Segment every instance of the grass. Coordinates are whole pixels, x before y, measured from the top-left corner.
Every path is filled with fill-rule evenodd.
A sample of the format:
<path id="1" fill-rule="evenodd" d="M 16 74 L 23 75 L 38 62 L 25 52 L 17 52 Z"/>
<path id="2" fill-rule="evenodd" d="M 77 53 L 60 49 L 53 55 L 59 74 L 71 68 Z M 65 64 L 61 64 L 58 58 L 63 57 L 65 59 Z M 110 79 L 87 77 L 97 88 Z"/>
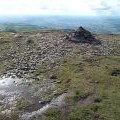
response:
<path id="1" fill-rule="evenodd" d="M 12 112 L 10 116 L 0 115 L 0 120 L 19 120 L 19 113 L 17 112 Z"/>
<path id="2" fill-rule="evenodd" d="M 71 91 L 71 95 L 66 99 L 68 108 L 67 108 L 61 110 L 57 110 L 59 111 L 53 109 L 49 111 L 48 110 L 48 114 L 45 114 L 42 119 L 48 120 L 56 120 L 60 119 L 67 120 L 119 120 L 120 118 L 120 92 L 119 94 L 120 86 L 119 87 L 120 82 L 119 75 L 117 76 L 112 76 L 111 74 L 112 70 L 113 72 L 117 69 L 118 71 L 120 68 L 120 63 L 119 65 L 120 57 L 118 56 L 95 56 L 90 58 L 86 58 L 83 56 L 74 55 L 76 56 L 74 56 L 61 61 L 57 73 L 57 78 L 62 82 L 57 87 L 63 90 L 67 87 L 69 92 L 70 91 Z M 85 100 L 87 97 L 92 95 L 93 93 L 93 103 L 84 105 L 79 105 L 80 100 Z M 67 80 L 71 80 L 68 83 Z M 67 113 L 66 111 L 68 109 Z"/>
<path id="3" fill-rule="evenodd" d="M 26 106 L 27 108 L 30 104 L 30 102 L 24 99 L 23 99 L 19 101 L 18 100 L 16 107 L 18 110 L 22 110 L 26 109 Z"/>

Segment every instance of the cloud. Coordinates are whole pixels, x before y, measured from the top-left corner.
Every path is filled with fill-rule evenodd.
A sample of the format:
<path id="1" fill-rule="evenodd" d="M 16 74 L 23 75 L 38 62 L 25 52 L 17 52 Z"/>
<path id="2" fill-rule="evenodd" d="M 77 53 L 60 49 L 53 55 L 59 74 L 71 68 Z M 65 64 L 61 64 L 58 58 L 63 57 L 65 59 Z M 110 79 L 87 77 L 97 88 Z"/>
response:
<path id="1" fill-rule="evenodd" d="M 95 15 L 100 15 L 115 16 L 120 16 L 120 13 L 117 11 L 120 11 L 120 6 L 119 8 L 120 1 L 118 0 L 95 0 L 95 2 L 94 0 L 95 4 L 90 5 L 91 9 L 97 14 Z"/>
<path id="2" fill-rule="evenodd" d="M 105 2 L 107 1 L 101 1 L 101 3 L 97 6 L 92 8 L 92 10 L 108 10 L 112 9 L 112 5 L 111 7 L 110 5 Z"/>
<path id="3" fill-rule="evenodd" d="M 120 11 L 120 0 L 85 0 L 0 0 L 0 14 L 7 15 L 42 15 L 85 15 L 89 16 L 96 15 L 110 15 L 114 14 L 116 15 L 120 15 L 120 13 L 117 11 Z"/>
<path id="4" fill-rule="evenodd" d="M 87 4 L 82 0 L 75 0 L 77 1 L 69 0 L 3 0 L 5 1 L 1 0 L 0 1 L 0 14 L 51 14 L 56 15 L 54 14 L 63 15 L 67 15 L 65 14 L 72 15 L 70 14 L 78 15 L 76 14 L 85 15 L 90 15 L 88 14 L 92 15 L 93 14 L 91 10 Z"/>
<path id="5" fill-rule="evenodd" d="M 98 8 L 92 8 L 92 10 L 109 10 L 113 7 L 100 7 Z"/>

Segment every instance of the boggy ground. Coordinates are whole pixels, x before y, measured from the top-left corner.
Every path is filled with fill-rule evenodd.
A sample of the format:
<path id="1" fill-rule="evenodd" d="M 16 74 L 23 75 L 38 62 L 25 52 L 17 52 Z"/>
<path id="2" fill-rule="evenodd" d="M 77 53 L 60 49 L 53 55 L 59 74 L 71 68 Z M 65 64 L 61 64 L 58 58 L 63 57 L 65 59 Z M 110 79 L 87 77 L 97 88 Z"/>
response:
<path id="1" fill-rule="evenodd" d="M 119 92 L 120 88 L 119 83 L 120 85 L 120 35 L 103 35 L 97 34 L 93 35 L 102 42 L 98 45 L 94 45 L 86 43 L 77 43 L 71 42 L 65 39 L 68 32 L 62 31 L 34 31 L 36 32 L 20 33 L 9 33 L 0 32 L 0 73 L 1 77 L 0 82 L 0 119 L 3 120 L 28 120 L 70 120 L 120 120 L 120 94 Z"/>

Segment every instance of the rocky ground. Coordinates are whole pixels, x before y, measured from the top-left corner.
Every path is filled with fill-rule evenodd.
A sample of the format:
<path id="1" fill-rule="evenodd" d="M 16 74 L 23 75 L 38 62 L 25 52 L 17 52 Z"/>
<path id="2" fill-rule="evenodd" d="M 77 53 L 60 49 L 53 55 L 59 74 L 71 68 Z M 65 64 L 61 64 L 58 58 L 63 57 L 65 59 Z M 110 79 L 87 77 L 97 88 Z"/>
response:
<path id="1" fill-rule="evenodd" d="M 0 82 L 0 119 L 3 120 L 28 120 L 62 120 L 104 120 L 102 119 L 111 120 L 119 120 L 120 116 L 118 115 L 119 111 L 119 102 L 120 97 L 118 92 L 120 88 L 118 85 L 119 84 L 120 68 L 120 35 L 115 35 L 111 34 L 107 35 L 95 34 L 92 36 L 92 40 L 97 40 L 99 44 L 94 44 L 90 42 L 88 37 L 91 37 L 91 33 L 87 34 L 82 34 L 83 39 L 87 39 L 88 42 L 84 41 L 80 42 L 79 41 L 75 42 L 76 39 L 82 36 L 77 37 L 75 35 L 75 30 L 73 33 L 64 31 L 59 31 L 39 31 L 19 33 L 9 33 L 0 32 L 0 73 L 1 77 Z M 114 106 L 117 106 L 117 109 L 115 110 Z M 115 113 L 112 112 L 114 109 Z M 77 34 L 78 36 L 79 30 Z"/>

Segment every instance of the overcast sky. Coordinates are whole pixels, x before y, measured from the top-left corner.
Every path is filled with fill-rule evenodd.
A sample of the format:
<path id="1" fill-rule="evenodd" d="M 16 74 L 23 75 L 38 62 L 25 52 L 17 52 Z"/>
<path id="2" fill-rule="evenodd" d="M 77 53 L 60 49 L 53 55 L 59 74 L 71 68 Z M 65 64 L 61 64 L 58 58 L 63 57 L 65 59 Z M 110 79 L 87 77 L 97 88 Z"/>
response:
<path id="1" fill-rule="evenodd" d="M 0 0 L 0 15 L 42 15 L 40 14 L 45 15 L 84 15 L 88 16 L 97 15 L 110 15 L 108 16 L 115 15 L 120 15 L 120 0 Z"/>

